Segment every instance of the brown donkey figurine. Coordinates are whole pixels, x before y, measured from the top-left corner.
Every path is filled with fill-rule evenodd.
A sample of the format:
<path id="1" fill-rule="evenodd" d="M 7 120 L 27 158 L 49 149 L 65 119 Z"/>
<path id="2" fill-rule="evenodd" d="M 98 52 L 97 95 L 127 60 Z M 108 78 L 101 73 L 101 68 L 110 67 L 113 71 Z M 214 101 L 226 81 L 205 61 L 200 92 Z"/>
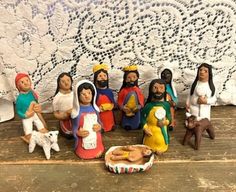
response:
<path id="1" fill-rule="evenodd" d="M 186 123 L 186 133 L 183 140 L 183 145 L 184 145 L 190 140 L 193 135 L 195 135 L 195 144 L 194 149 L 197 150 L 199 149 L 201 141 L 202 133 L 206 130 L 208 134 L 211 139 L 214 139 L 215 137 L 214 129 L 210 121 L 206 118 L 202 119 L 198 121 L 196 117 L 197 116 L 192 115 L 191 116 L 187 118 Z"/>

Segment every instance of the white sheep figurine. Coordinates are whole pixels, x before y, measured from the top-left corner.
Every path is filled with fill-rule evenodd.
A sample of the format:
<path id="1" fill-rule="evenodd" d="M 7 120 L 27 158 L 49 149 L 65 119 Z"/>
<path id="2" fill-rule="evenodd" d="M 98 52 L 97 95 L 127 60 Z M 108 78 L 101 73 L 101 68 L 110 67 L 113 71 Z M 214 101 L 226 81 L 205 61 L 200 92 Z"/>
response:
<path id="1" fill-rule="evenodd" d="M 29 146 L 29 153 L 32 153 L 34 151 L 36 144 L 37 144 L 43 148 L 45 155 L 47 160 L 50 159 L 51 154 L 50 153 L 51 148 L 56 151 L 60 151 L 59 144 L 58 146 L 57 140 L 58 142 L 58 137 L 59 131 L 50 131 L 46 133 L 42 133 L 35 131 L 33 131 L 30 139 Z"/>

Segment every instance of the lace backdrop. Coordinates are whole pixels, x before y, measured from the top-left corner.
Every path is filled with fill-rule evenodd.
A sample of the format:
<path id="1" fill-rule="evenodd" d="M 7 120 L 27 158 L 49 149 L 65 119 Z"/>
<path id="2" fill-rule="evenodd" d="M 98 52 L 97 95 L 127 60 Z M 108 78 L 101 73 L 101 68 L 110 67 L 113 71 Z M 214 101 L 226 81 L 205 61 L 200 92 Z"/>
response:
<path id="1" fill-rule="evenodd" d="M 236 0 L 126 0 L 1 0 L 0 5 L 0 98 L 14 101 L 17 93 L 14 83 L 16 72 L 25 72 L 29 73 L 34 84 L 34 89 L 38 92 L 45 111 L 51 111 L 51 103 L 56 87 L 56 79 L 61 72 L 70 72 L 73 77 L 75 83 L 81 79 L 93 79 L 92 66 L 98 63 L 105 63 L 109 65 L 110 86 L 116 94 L 121 85 L 123 73 L 121 69 L 127 65 L 138 64 L 140 75 L 139 85 L 147 96 L 148 86 L 151 80 L 158 77 L 160 68 L 167 66 L 174 70 L 174 80 L 180 101 L 179 105 L 183 107 L 191 84 L 195 78 L 197 68 L 203 61 L 213 65 L 214 81 L 217 91 L 217 101 L 218 105 L 231 104 L 236 104 L 236 12 Z"/>

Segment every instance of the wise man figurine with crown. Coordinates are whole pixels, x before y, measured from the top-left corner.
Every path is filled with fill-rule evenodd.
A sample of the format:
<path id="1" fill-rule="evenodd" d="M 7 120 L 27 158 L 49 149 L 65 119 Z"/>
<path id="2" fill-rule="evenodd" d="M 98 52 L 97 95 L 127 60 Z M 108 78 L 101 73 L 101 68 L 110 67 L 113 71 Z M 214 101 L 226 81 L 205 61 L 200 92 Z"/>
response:
<path id="1" fill-rule="evenodd" d="M 114 96 L 112 91 L 109 87 L 109 85 L 108 66 L 105 64 L 96 64 L 98 65 L 94 65 L 93 69 L 94 77 L 94 84 L 96 88 L 97 92 L 97 94 L 96 103 L 100 110 L 99 116 L 101 121 L 103 125 L 103 130 L 106 132 L 113 130 L 115 127 L 115 120 L 113 112 L 114 106 L 115 108 L 115 103 Z"/>
<path id="2" fill-rule="evenodd" d="M 128 130 L 132 130 L 139 129 L 140 127 L 140 113 L 141 109 L 144 105 L 144 96 L 141 90 L 138 85 L 139 74 L 138 69 L 136 65 L 132 65 L 130 66 L 124 67 L 123 72 L 124 70 L 123 83 L 118 94 L 118 99 L 117 103 L 119 108 L 122 112 L 122 117 L 121 124 L 124 129 Z"/>

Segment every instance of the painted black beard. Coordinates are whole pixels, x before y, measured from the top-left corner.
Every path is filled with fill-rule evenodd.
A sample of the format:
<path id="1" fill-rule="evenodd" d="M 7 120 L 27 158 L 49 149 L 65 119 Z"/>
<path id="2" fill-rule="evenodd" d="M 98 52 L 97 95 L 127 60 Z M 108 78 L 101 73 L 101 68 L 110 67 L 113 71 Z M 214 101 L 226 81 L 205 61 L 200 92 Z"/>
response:
<path id="1" fill-rule="evenodd" d="M 165 93 L 160 94 L 156 93 L 153 93 L 153 98 L 157 100 L 162 100 L 164 97 Z"/>
<path id="2" fill-rule="evenodd" d="M 104 80 L 100 81 L 97 81 L 98 86 L 103 88 L 108 86 L 108 80 Z"/>
<path id="3" fill-rule="evenodd" d="M 137 80 L 133 82 L 127 82 L 126 85 L 128 87 L 132 87 L 137 86 L 138 81 Z"/>

